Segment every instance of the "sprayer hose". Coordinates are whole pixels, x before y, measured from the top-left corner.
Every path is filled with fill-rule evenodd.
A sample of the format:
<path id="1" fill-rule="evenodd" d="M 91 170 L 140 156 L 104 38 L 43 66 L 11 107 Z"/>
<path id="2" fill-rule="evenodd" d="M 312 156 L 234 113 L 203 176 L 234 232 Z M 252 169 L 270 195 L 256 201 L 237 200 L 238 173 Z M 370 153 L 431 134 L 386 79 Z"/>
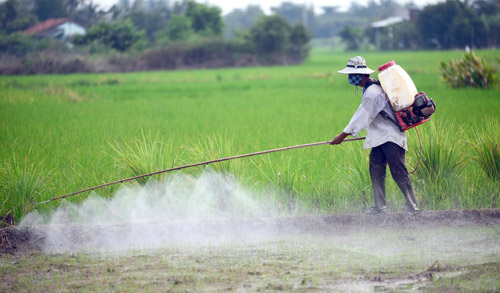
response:
<path id="1" fill-rule="evenodd" d="M 421 161 L 422 155 L 422 141 L 419 132 L 417 128 L 414 128 L 416 131 L 419 142 L 419 157 L 416 165 L 413 171 L 409 172 L 409 174 L 412 174 L 416 172 L 418 168 Z"/>

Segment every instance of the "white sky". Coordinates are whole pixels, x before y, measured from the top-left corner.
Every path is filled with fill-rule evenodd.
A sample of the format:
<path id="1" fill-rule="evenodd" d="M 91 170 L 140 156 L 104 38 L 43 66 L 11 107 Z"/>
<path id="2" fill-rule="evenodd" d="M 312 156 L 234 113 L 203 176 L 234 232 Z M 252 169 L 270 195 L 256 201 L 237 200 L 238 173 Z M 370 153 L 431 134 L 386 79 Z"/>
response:
<path id="1" fill-rule="evenodd" d="M 351 3 L 357 3 L 366 6 L 369 0 L 296 0 L 268 0 L 264 1 L 252 0 L 242 0 L 238 1 L 232 0 L 199 0 L 196 2 L 204 3 L 220 7 L 225 15 L 236 8 L 244 8 L 250 5 L 260 5 L 263 10 L 267 13 L 270 11 L 270 7 L 275 6 L 279 6 L 279 4 L 285 1 L 292 2 L 298 4 L 314 5 L 317 10 L 322 6 L 339 6 L 340 10 L 345 10 L 350 7 Z M 422 7 L 428 4 L 434 4 L 439 2 L 443 2 L 446 0 L 395 0 L 399 3 L 404 4 L 411 2 L 421 7 Z M 117 0 L 95 0 L 94 3 L 99 4 L 100 7 L 107 8 L 111 6 L 117 2 Z M 171 0 L 173 3 L 175 0 Z"/>
<path id="2" fill-rule="evenodd" d="M 207 3 L 212 5 L 219 6 L 223 10 L 223 14 L 227 14 L 236 8 L 244 8 L 249 5 L 260 5 L 266 13 L 270 11 L 270 7 L 279 6 L 283 1 L 292 2 L 297 4 L 301 4 L 312 5 L 318 10 L 322 6 L 339 6 L 339 10 L 345 10 L 349 8 L 352 3 L 356 3 L 361 5 L 366 6 L 369 0 L 298 0 L 265 0 L 267 1 L 249 0 L 238 1 L 230 0 L 206 0 L 204 1 L 200 1 L 198 2 Z M 442 2 L 445 0 L 413 0 L 413 3 L 421 7 L 427 4 L 433 4 L 438 2 Z M 410 2 L 410 0 L 396 0 L 397 3 L 405 4 Z"/>

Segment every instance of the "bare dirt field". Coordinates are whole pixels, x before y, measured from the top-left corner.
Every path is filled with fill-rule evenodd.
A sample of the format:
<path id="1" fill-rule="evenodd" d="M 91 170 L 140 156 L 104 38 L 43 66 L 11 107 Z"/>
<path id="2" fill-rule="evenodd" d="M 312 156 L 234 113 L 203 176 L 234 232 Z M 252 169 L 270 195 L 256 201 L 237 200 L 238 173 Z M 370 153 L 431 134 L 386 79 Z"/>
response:
<path id="1" fill-rule="evenodd" d="M 266 291 L 337 291 L 341 292 L 406 291 L 479 291 L 494 292 L 500 290 L 500 209 L 486 209 L 482 210 L 426 211 L 414 216 L 397 213 L 374 216 L 358 214 L 318 215 L 263 218 L 232 221 L 113 223 L 103 227 L 74 225 L 45 227 L 10 227 L 0 230 L 0 291 L 111 291 L 160 291 L 213 290 Z M 133 230 L 133 239 L 126 236 Z M 152 233 L 162 237 L 151 238 Z M 55 233 L 59 238 L 50 238 Z"/>

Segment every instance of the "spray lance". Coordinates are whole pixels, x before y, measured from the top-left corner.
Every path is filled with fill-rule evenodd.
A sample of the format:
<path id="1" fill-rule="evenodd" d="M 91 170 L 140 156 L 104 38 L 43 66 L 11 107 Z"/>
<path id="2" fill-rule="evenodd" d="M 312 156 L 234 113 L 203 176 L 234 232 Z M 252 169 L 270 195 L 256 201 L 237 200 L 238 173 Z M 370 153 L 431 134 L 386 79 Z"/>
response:
<path id="1" fill-rule="evenodd" d="M 220 162 L 236 159 L 254 156 L 283 151 L 301 148 L 303 148 L 329 144 L 332 142 L 330 141 L 323 142 L 319 142 L 299 145 L 279 148 L 257 152 L 239 155 L 223 158 L 187 165 L 175 167 L 168 169 L 153 172 L 128 178 L 115 181 L 92 187 L 73 192 L 38 203 L 36 208 L 40 205 L 75 195 L 83 193 L 88 191 L 92 191 L 108 186 L 126 182 L 138 179 L 155 175 L 179 170 L 198 166 L 207 165 Z M 344 142 L 362 140 L 366 137 L 361 137 L 359 138 L 345 139 Z"/>

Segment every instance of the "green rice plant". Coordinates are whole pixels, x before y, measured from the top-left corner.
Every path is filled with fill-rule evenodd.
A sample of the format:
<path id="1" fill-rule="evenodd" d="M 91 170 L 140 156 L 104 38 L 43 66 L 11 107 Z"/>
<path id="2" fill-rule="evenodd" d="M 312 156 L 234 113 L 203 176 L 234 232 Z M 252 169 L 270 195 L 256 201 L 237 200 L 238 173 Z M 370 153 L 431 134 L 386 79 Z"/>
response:
<path id="1" fill-rule="evenodd" d="M 497 120 L 489 120 L 481 124 L 482 132 L 476 125 L 474 140 L 469 143 L 471 145 L 475 155 L 473 158 L 478 164 L 484 172 L 488 178 L 496 182 L 500 181 L 500 153 L 499 149 L 500 137 L 500 126 Z"/>
<path id="2" fill-rule="evenodd" d="M 295 211 L 302 206 L 299 203 L 300 194 L 303 186 L 307 179 L 303 171 L 304 165 L 300 164 L 293 156 L 281 154 L 281 158 L 274 157 L 273 159 L 268 155 L 263 157 L 260 162 L 256 161 L 252 161 L 264 179 L 277 194 L 281 198 L 277 199 L 284 205 L 286 211 Z"/>
<path id="3" fill-rule="evenodd" d="M 497 71 L 496 65 L 489 62 L 482 58 L 475 55 L 473 51 L 469 53 L 465 53 L 460 60 L 451 60 L 448 65 L 444 62 L 441 61 L 440 66 L 443 80 L 449 85 L 454 88 L 463 87 L 486 88 L 493 87 L 497 84 L 498 78 L 494 75 Z"/>
<path id="4" fill-rule="evenodd" d="M 414 185 L 425 193 L 424 203 L 428 203 L 434 208 L 438 202 L 451 199 L 446 196 L 457 196 L 460 191 L 460 181 L 458 177 L 460 176 L 459 167 L 464 161 L 465 156 L 464 147 L 464 141 L 459 138 L 464 137 L 462 128 L 457 128 L 452 132 L 449 128 L 431 121 L 425 127 L 420 129 L 422 142 L 422 156 L 420 164 L 414 175 L 417 179 Z M 415 152 L 418 152 L 418 148 L 413 148 Z"/>
<path id="5" fill-rule="evenodd" d="M 348 165 L 345 166 L 345 169 L 339 169 L 339 171 L 342 175 L 342 177 L 348 184 L 350 194 L 350 202 L 354 203 L 355 205 L 362 204 L 365 208 L 371 204 L 371 180 L 369 170 L 369 157 L 368 152 L 359 145 L 349 144 L 345 143 L 343 146 L 348 154 L 349 160 Z"/>
<path id="6" fill-rule="evenodd" d="M 0 165 L 0 226 L 7 224 L 14 224 L 20 220 L 27 213 L 33 211 L 37 203 L 43 199 L 43 194 L 49 190 L 47 182 L 51 172 L 48 172 L 38 165 L 30 162 L 31 147 L 28 152 L 23 158 L 19 159 L 14 151 L 10 160 L 3 161 Z"/>
<path id="7" fill-rule="evenodd" d="M 443 125 L 437 125 L 431 122 L 423 132 L 422 137 L 422 159 L 416 173 L 421 178 L 427 177 L 436 178 L 434 177 L 446 176 L 454 172 L 464 159 L 463 145 L 464 141 L 459 139 L 463 135 L 460 135 L 463 131 L 459 128 L 452 132 Z"/>
<path id="8" fill-rule="evenodd" d="M 213 134 L 212 136 L 202 137 L 196 141 L 192 141 L 184 147 L 187 152 L 187 156 L 190 161 L 186 164 L 191 164 L 215 160 L 228 157 L 239 155 L 233 146 L 234 136 L 231 136 L 226 133 L 222 134 Z M 239 179 L 242 179 L 245 173 L 246 169 L 242 161 L 237 159 L 235 160 L 231 160 L 209 164 L 211 165 L 209 167 L 218 173 L 229 175 Z M 192 170 L 186 169 L 186 172 L 192 172 Z"/>
<path id="9" fill-rule="evenodd" d="M 142 137 L 134 139 L 133 143 L 129 143 L 125 140 L 121 141 L 115 141 L 109 144 L 116 154 L 115 159 L 119 167 L 128 170 L 130 176 L 137 176 L 174 167 L 174 165 L 177 159 L 177 155 L 174 152 L 172 139 L 165 142 L 159 131 L 153 136 L 150 131 L 146 134 L 142 131 Z M 143 185 L 151 178 L 144 177 L 136 180 Z M 151 177 L 159 181 L 162 179 L 165 174 L 163 173 Z"/>

